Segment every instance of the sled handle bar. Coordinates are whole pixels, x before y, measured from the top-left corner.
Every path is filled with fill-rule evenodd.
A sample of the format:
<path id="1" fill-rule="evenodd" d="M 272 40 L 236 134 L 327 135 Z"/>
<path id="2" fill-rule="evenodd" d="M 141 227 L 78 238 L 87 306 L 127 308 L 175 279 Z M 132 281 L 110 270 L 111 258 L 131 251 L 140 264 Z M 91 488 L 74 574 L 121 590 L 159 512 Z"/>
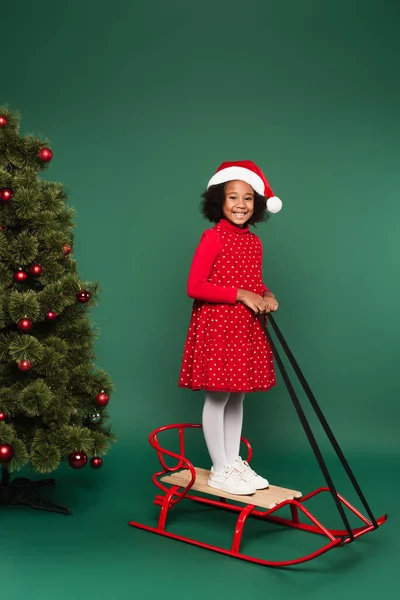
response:
<path id="1" fill-rule="evenodd" d="M 265 321 L 262 314 L 258 314 L 258 318 L 266 336 L 283 378 L 286 386 L 302 425 L 319 465 L 350 538 L 353 542 L 354 538 L 350 524 L 339 499 L 331 477 L 321 452 L 306 416 L 291 382 L 275 344 L 272 339 Z M 270 321 L 275 333 L 283 348 L 285 353 L 299 380 L 325 432 L 354 487 L 370 518 L 375 529 L 378 528 L 378 524 L 344 455 L 305 378 L 274 318 L 271 313 L 266 313 L 266 317 Z"/>

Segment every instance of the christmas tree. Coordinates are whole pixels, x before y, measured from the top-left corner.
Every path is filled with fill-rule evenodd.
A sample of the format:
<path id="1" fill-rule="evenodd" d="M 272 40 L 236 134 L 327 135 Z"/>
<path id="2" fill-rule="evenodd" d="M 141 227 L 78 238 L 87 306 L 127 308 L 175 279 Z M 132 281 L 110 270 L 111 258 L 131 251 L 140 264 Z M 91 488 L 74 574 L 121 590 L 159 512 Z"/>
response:
<path id="1" fill-rule="evenodd" d="M 0 504 L 27 504 L 44 510 L 69 511 L 38 499 L 36 488 L 54 483 L 53 478 L 35 482 L 20 478 L 12 481 L 11 474 L 26 466 L 41 474 L 53 472 L 66 460 L 73 469 L 80 469 L 88 465 L 96 469 L 102 466 L 102 458 L 116 438 L 111 430 L 107 408 L 113 388 L 109 374 L 96 366 L 97 360 L 94 350 L 96 335 L 88 312 L 98 301 L 99 285 L 81 281 L 73 255 L 74 209 L 67 205 L 67 194 L 62 184 L 45 181 L 40 175 L 48 167 L 53 155 L 48 140 L 31 135 L 20 136 L 20 115 L 0 105 L 0 463 L 3 471 L 0 489 Z"/>

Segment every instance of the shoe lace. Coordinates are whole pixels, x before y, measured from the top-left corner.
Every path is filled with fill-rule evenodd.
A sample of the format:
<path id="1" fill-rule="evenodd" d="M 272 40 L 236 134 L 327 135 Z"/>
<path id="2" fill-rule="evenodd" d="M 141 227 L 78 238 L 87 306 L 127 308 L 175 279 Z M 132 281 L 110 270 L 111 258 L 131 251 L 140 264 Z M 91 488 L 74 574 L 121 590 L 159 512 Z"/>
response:
<path id="1" fill-rule="evenodd" d="M 255 471 L 252 469 L 247 461 L 242 459 L 243 458 L 239 457 L 238 460 L 245 468 L 245 469 L 249 474 L 256 475 Z"/>
<path id="2" fill-rule="evenodd" d="M 230 477 L 231 480 L 237 482 L 242 480 L 242 474 L 238 470 L 231 466 L 226 466 L 224 470 L 225 474 Z"/>

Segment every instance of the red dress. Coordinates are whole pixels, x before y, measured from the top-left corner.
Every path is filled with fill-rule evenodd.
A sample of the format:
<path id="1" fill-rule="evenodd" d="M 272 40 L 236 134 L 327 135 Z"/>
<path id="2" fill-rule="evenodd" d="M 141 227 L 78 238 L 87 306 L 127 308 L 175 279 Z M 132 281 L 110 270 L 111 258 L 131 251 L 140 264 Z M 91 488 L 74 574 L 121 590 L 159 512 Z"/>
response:
<path id="1" fill-rule="evenodd" d="M 188 295 L 195 298 L 188 332 L 185 344 L 179 382 L 179 387 L 195 390 L 243 392 L 267 391 L 276 384 L 273 355 L 257 316 L 241 302 L 236 302 L 237 289 L 241 288 L 262 295 L 267 288 L 262 281 L 262 245 L 260 239 L 246 227 L 241 229 L 223 218 L 213 227 L 204 232 L 194 255 L 188 281 Z"/>

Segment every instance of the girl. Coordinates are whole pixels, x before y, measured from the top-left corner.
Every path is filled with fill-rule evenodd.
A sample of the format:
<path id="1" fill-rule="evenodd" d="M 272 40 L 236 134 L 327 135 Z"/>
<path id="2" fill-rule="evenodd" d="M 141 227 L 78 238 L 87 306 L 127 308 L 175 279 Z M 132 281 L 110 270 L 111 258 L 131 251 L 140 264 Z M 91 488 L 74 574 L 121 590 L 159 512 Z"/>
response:
<path id="1" fill-rule="evenodd" d="M 276 384 L 272 353 L 256 314 L 277 310 L 278 303 L 273 293 L 264 285 L 262 277 L 262 243 L 249 227 L 268 218 L 266 211 L 278 212 L 282 204 L 273 194 L 261 170 L 251 161 L 223 162 L 208 183 L 207 190 L 203 193 L 202 214 L 216 225 L 204 232 L 194 255 L 188 279 L 187 293 L 194 300 L 190 324 L 185 344 L 179 383 L 180 387 L 206 391 L 202 419 L 203 433 L 212 464 L 208 485 L 232 494 L 247 495 L 269 486 L 268 481 L 255 473 L 239 455 L 243 416 L 243 402 L 246 393 L 268 390 Z"/>

